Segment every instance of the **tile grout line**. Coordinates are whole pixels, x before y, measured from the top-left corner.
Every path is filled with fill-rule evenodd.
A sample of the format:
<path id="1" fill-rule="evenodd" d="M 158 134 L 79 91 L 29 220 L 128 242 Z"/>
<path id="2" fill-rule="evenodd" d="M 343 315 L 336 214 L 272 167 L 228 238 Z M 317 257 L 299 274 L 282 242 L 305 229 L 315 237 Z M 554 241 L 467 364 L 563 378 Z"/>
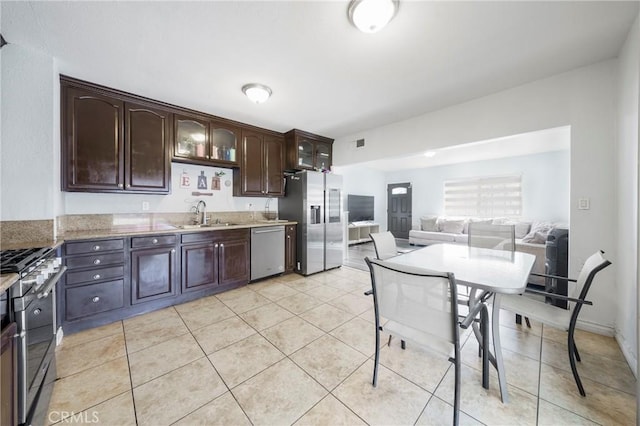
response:
<path id="1" fill-rule="evenodd" d="M 136 405 L 136 399 L 134 394 L 134 390 L 132 378 L 131 367 L 131 363 L 129 357 L 129 353 L 127 348 L 127 344 L 126 333 L 123 320 L 121 321 L 122 325 L 124 345 L 125 345 L 125 352 L 127 359 L 127 365 L 129 373 L 130 392 L 132 400 L 134 415 L 134 419 L 137 426 L 138 424 L 137 412 Z"/>

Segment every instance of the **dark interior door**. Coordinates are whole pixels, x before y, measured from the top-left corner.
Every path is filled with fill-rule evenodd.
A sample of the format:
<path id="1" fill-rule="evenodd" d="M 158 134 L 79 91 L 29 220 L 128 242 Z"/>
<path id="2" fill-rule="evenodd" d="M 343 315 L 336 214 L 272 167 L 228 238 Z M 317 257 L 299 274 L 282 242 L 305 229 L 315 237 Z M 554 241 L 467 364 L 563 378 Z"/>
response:
<path id="1" fill-rule="evenodd" d="M 412 221 L 412 194 L 411 183 L 400 183 L 396 184 L 389 184 L 387 189 L 388 197 L 388 219 L 387 217 L 388 230 L 397 238 L 408 239 Z"/>

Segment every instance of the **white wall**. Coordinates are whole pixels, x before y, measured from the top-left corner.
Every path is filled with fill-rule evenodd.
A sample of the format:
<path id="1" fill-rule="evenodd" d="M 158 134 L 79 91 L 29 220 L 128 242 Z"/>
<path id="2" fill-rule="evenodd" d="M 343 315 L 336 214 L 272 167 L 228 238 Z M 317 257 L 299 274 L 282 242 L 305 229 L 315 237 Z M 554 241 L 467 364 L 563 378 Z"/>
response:
<path id="1" fill-rule="evenodd" d="M 61 177 L 56 173 L 54 163 L 59 145 L 54 145 L 54 134 L 59 118 L 54 112 L 54 93 L 55 81 L 53 73 L 54 65 L 53 59 L 34 50 L 10 43 L 2 48 L 1 101 L 1 116 L 2 124 L 0 148 L 1 181 L 2 185 L 0 199 L 0 219 L 5 220 L 38 220 L 54 218 L 54 187 Z"/>
<path id="2" fill-rule="evenodd" d="M 387 157 L 414 154 L 430 148 L 437 148 L 567 125 L 571 126 L 570 216 L 571 227 L 570 242 L 570 274 L 576 275 L 585 259 L 598 249 L 604 249 L 614 265 L 600 274 L 591 293 L 597 307 L 582 309 L 580 327 L 612 335 L 616 318 L 616 299 L 615 282 L 617 263 L 616 251 L 617 247 L 615 221 L 617 217 L 616 192 L 615 121 L 615 89 L 617 60 L 609 60 L 537 81 L 397 123 L 338 138 L 334 144 L 334 160 L 337 165 L 348 165 Z M 591 210 L 577 210 L 577 199 L 587 197 L 591 202 Z M 365 137 L 366 146 L 356 150 L 354 140 Z"/>
<path id="3" fill-rule="evenodd" d="M 618 237 L 617 294 L 618 313 L 616 323 L 616 337 L 632 368 L 637 372 L 638 354 L 637 349 L 638 341 L 637 337 L 638 325 L 636 320 L 638 311 L 638 189 L 638 121 L 640 92 L 639 88 L 640 70 L 640 31 L 638 18 L 636 19 L 619 57 L 619 67 L 617 93 L 618 97 L 618 119 L 616 125 L 618 134 L 617 155 L 617 185 L 618 203 L 617 230 Z"/>
<path id="4" fill-rule="evenodd" d="M 201 199 L 207 203 L 207 210 L 211 212 L 220 211 L 243 211 L 247 210 L 264 211 L 267 198 L 255 197 L 233 197 L 232 193 L 233 181 L 233 171 L 228 169 L 176 163 L 172 163 L 172 189 L 170 195 L 84 193 L 64 192 L 64 198 L 65 210 L 66 214 L 132 213 L 142 212 L 142 202 L 149 202 L 149 212 L 187 212 Z M 207 179 L 208 190 L 198 190 L 196 185 L 197 177 L 203 170 Z M 211 191 L 211 180 L 215 172 L 222 173 L 220 190 Z M 191 177 L 192 187 L 187 189 L 180 188 L 180 177 L 184 171 Z M 213 196 L 193 196 L 191 192 L 198 192 L 213 193 Z M 277 201 L 275 197 L 271 202 L 270 207 L 271 211 L 277 211 Z"/>

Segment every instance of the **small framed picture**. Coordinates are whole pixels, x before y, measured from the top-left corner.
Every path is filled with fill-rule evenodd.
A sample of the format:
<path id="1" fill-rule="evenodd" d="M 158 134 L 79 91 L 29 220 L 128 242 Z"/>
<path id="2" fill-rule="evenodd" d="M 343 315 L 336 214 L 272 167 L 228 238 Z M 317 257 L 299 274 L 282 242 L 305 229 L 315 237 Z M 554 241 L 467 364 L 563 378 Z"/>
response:
<path id="1" fill-rule="evenodd" d="M 220 177 L 216 176 L 214 176 L 213 178 L 212 176 L 211 186 L 211 190 L 220 190 L 221 188 Z"/>

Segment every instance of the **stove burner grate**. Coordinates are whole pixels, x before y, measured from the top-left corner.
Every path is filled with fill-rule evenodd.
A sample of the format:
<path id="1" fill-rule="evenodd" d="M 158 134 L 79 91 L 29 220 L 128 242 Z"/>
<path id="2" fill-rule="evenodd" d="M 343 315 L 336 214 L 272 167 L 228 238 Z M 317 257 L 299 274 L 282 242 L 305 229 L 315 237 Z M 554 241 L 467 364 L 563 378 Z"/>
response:
<path id="1" fill-rule="evenodd" d="M 30 264 L 45 256 L 45 254 L 51 249 L 45 248 L 32 248 L 28 249 L 4 250 L 0 252 L 0 273 L 8 273 L 10 272 L 19 273 L 26 269 Z"/>

